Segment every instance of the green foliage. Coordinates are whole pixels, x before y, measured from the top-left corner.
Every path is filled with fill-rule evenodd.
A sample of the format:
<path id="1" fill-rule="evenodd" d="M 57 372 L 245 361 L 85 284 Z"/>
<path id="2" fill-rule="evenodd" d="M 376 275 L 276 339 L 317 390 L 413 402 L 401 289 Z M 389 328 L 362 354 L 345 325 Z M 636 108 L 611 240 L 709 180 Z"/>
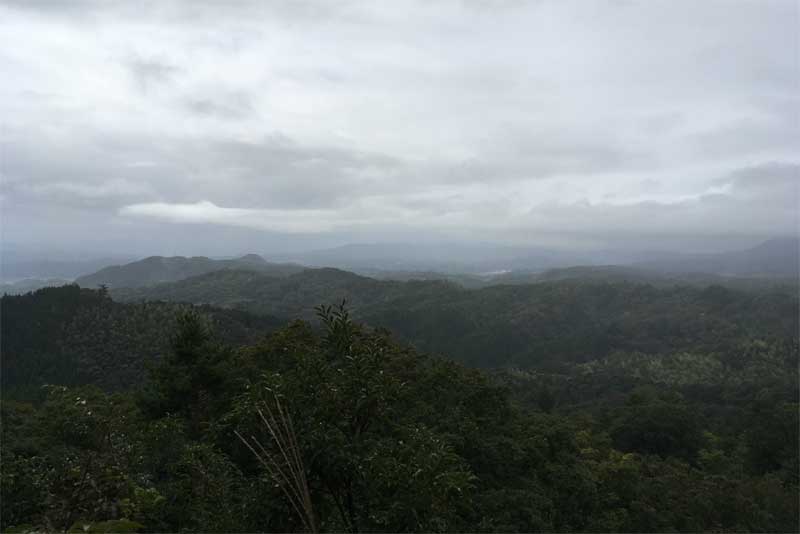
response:
<path id="1" fill-rule="evenodd" d="M 748 460 L 753 470 L 758 473 L 764 473 L 780 471 L 787 480 L 797 484 L 799 471 L 797 442 L 800 429 L 800 406 L 796 403 L 782 403 L 775 406 L 762 407 L 756 410 L 751 419 L 751 423 L 746 434 L 746 442 L 748 453 Z"/>
<path id="2" fill-rule="evenodd" d="M 663 457 L 674 456 L 689 461 L 694 461 L 702 442 L 702 431 L 694 413 L 688 408 L 677 403 L 637 398 L 634 394 L 629 401 L 629 405 L 621 409 L 611 429 L 611 435 L 616 448 L 623 451 L 631 451 L 643 454 L 655 454 Z"/>
<path id="3" fill-rule="evenodd" d="M 81 289 L 74 284 L 56 288 L 47 288 L 21 296 L 3 296 L 0 300 L 0 332 L 3 342 L 3 356 L 0 360 L 4 398 L 17 398 L 29 400 L 40 398 L 39 386 L 50 383 L 64 385 L 94 384 L 108 390 L 120 390 L 143 383 L 147 367 L 170 350 L 171 337 L 177 326 L 177 316 L 191 310 L 203 314 L 214 324 L 227 343 L 238 344 L 250 342 L 283 323 L 277 319 L 256 317 L 230 310 L 220 310 L 207 307 L 195 308 L 180 304 L 154 303 L 121 304 L 113 302 L 104 290 Z"/>
<path id="4" fill-rule="evenodd" d="M 107 521 L 86 523 L 82 521 L 77 521 L 67 532 L 71 534 L 113 534 L 134 533 L 140 531 L 144 526 L 139 523 L 125 519 L 113 520 Z"/>
<path id="5" fill-rule="evenodd" d="M 93 387 L 75 388 L 53 386 L 48 388 L 46 399 L 39 408 L 11 429 L 4 429 L 3 466 L 3 526 L 34 521 L 46 529 L 66 530 L 79 520 L 92 522 L 120 519 L 124 510 L 135 515 L 139 510 L 137 466 L 140 456 L 136 438 L 139 432 L 139 416 L 129 397 L 108 396 Z"/>
<path id="6" fill-rule="evenodd" d="M 317 302 L 348 300 L 355 318 L 377 327 L 385 327 L 422 350 L 445 354 L 466 364 L 491 368 L 504 367 L 557 369 L 564 364 L 601 360 L 618 352 L 660 356 L 681 354 L 734 356 L 735 347 L 758 339 L 769 344 L 790 342 L 797 337 L 798 308 L 797 291 L 765 290 L 746 292 L 713 285 L 702 287 L 667 285 L 658 287 L 644 283 L 614 283 L 581 279 L 522 285 L 503 285 L 467 290 L 446 282 L 433 280 L 403 282 L 373 279 L 334 269 L 311 269 L 282 279 L 247 271 L 219 271 L 152 288 L 120 289 L 113 292 L 115 298 L 126 300 L 155 299 L 179 302 L 209 303 L 267 315 L 314 320 Z"/>
<path id="7" fill-rule="evenodd" d="M 205 257 L 168 257 L 154 256 L 124 265 L 106 267 L 95 273 L 77 278 L 76 283 L 82 287 L 91 288 L 110 286 L 115 288 L 122 287 L 130 288 L 156 285 L 160 283 L 175 281 L 202 274 L 227 269 L 241 269 L 263 273 L 272 276 L 284 276 L 303 271 L 303 267 L 293 264 L 280 264 L 268 263 L 258 255 L 250 254 L 237 259 L 216 260 Z"/>
<path id="8" fill-rule="evenodd" d="M 445 435 L 416 420 L 413 410 L 417 401 L 416 386 L 404 374 L 421 372 L 421 358 L 392 343 L 382 334 L 370 334 L 350 321 L 348 313 L 341 307 L 335 310 L 326 307 L 319 310 L 326 328 L 321 344 L 311 347 L 293 343 L 289 345 L 301 347 L 301 351 L 292 355 L 293 366 L 281 368 L 281 372 L 268 372 L 243 395 L 230 415 L 229 422 L 239 428 L 244 435 L 261 435 L 260 443 L 270 444 L 256 415 L 258 408 L 275 393 L 280 395 L 295 424 L 315 504 L 324 528 L 336 530 L 440 530 L 466 524 L 455 512 L 458 503 L 472 490 L 473 476 L 467 463 L 457 454 Z M 286 343 L 285 335 L 274 339 L 281 344 Z"/>
<path id="9" fill-rule="evenodd" d="M 245 482 L 241 474 L 228 458 L 208 444 L 186 444 L 174 464 L 170 465 L 167 482 L 162 489 L 169 500 L 169 515 L 164 519 L 174 528 L 180 530 L 199 530 L 211 532 L 227 532 L 240 531 L 244 528 L 241 519 L 247 491 Z"/>
<path id="10" fill-rule="evenodd" d="M 258 454 L 290 468 L 258 412 L 279 402 L 292 422 L 304 477 L 321 531 L 622 531 L 794 531 L 798 522 L 798 452 L 797 339 L 777 315 L 796 316 L 794 297 L 710 290 L 566 284 L 522 290 L 499 287 L 475 293 L 442 286 L 434 292 L 423 282 L 410 293 L 405 285 L 385 303 L 375 301 L 385 289 L 369 287 L 352 314 L 388 318 L 422 345 L 435 346 L 451 340 L 446 352 L 463 361 L 520 364 L 491 374 L 420 352 L 356 321 L 345 306 L 316 308 L 317 323 L 295 322 L 266 336 L 258 336 L 260 321 L 243 313 L 158 304 L 117 304 L 101 292 L 68 287 L 3 300 L 3 335 L 10 333 L 11 360 L 7 365 L 18 393 L 11 397 L 3 390 L 0 492 L 2 531 L 134 532 L 222 532 L 297 531 L 305 529 L 279 481 L 233 433 L 263 445 Z M 318 286 L 297 290 L 304 298 L 340 278 L 336 272 L 315 273 Z M 129 374 L 146 368 L 142 361 L 151 361 L 149 378 Z M 19 385 L 35 385 L 35 394 L 19 395 Z M 159 356 L 143 345 L 153 339 Z M 347 277 L 348 291 L 362 282 Z M 124 378 L 111 378 L 116 365 Z"/>

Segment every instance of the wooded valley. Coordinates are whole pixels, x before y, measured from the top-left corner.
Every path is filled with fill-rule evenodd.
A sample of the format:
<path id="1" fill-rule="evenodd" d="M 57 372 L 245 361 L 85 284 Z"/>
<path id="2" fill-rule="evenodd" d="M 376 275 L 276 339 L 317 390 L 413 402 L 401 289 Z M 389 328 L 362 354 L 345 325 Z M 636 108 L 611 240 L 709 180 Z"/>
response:
<path id="1" fill-rule="evenodd" d="M 2 531 L 63 530 L 98 532 L 261 531 L 792 531 L 798 522 L 798 302 L 796 292 L 776 288 L 757 291 L 586 280 L 465 289 L 447 281 L 380 281 L 333 269 L 309 270 L 275 277 L 259 272 L 227 269 L 141 289 L 92 290 L 70 285 L 2 298 L 3 384 Z"/>

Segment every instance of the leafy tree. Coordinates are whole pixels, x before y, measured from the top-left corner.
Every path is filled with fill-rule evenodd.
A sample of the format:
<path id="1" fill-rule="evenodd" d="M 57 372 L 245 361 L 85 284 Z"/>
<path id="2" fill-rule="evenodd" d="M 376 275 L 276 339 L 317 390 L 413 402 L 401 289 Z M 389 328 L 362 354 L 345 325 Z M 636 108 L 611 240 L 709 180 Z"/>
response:
<path id="1" fill-rule="evenodd" d="M 393 339 L 388 331 L 357 323 L 345 306 L 319 308 L 316 323 L 294 322 L 279 330 L 241 312 L 148 303 L 119 305 L 100 293 L 70 287 L 3 301 L 4 368 L 12 369 L 13 389 L 3 389 L 0 491 L 2 531 L 183 532 L 324 531 L 795 531 L 798 523 L 797 341 L 779 314 L 792 319 L 795 296 L 620 284 L 557 284 L 531 289 L 499 287 L 478 295 L 487 301 L 475 306 L 474 293 L 457 289 L 368 284 L 357 316 L 377 313 L 368 300 L 391 289 L 392 320 L 405 325 L 404 332 L 465 362 L 514 364 L 489 373 L 424 353 Z M 301 481 L 314 521 L 304 521 L 280 470 Z M 315 274 L 312 294 L 343 278 L 329 271 Z M 360 277 L 345 277 L 348 288 L 360 287 Z M 59 385 L 40 386 L 43 378 Z"/>
<path id="2" fill-rule="evenodd" d="M 687 407 L 658 400 L 650 402 L 633 398 L 632 404 L 624 408 L 611 429 L 611 435 L 617 448 L 623 451 L 632 451 L 644 454 L 655 454 L 663 457 L 672 456 L 691 461 L 695 459 L 702 444 L 702 431 L 693 413 Z"/>

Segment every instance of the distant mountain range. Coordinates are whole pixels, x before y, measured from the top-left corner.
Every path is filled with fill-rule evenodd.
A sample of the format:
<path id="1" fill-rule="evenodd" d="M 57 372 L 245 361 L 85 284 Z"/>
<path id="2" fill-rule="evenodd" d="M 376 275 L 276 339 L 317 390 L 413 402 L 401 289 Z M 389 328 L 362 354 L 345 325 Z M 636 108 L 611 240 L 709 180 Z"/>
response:
<path id="1" fill-rule="evenodd" d="M 134 257 L 107 257 L 82 260 L 68 259 L 50 259 L 27 255 L 3 249 L 0 255 L 0 282 L 13 283 L 25 279 L 61 279 L 72 280 L 79 276 L 94 272 L 109 265 L 132 261 Z"/>
<path id="2" fill-rule="evenodd" d="M 664 252 L 622 251 L 570 251 L 541 247 L 515 247 L 480 243 L 470 244 L 439 243 L 435 244 L 355 244 L 297 254 L 288 259 L 301 264 L 316 267 L 333 267 L 380 277 L 388 272 L 415 278 L 414 272 L 433 272 L 484 277 L 509 271 L 530 272 L 542 272 L 547 270 L 577 266 L 604 265 L 631 266 L 671 273 L 705 273 L 732 276 L 796 276 L 798 272 L 798 239 L 794 236 L 767 241 L 749 249 L 727 252 L 704 254 L 685 254 Z"/>
<path id="3" fill-rule="evenodd" d="M 351 244 L 338 247 L 295 254 L 285 259 L 310 266 L 321 267 L 332 267 L 359 272 L 376 270 L 402 272 L 429 271 L 449 273 L 482 274 L 513 269 L 534 269 L 541 270 L 555 267 L 590 263 L 590 258 L 582 253 L 539 247 L 517 247 L 483 243 L 466 244 L 462 243 L 379 243 L 375 244 Z"/>
<path id="4" fill-rule="evenodd" d="M 631 266 L 606 265 L 604 266 L 580 266 L 552 269 L 542 272 L 512 272 L 496 276 L 483 285 L 496 285 L 500 284 L 517 285 L 570 281 L 578 283 L 615 283 L 620 282 L 648 284 L 658 287 L 683 286 L 705 287 L 715 285 L 746 291 L 754 290 L 758 291 L 767 289 L 796 290 L 800 282 L 796 276 L 736 276 L 697 272 L 667 272 L 650 268 Z"/>
<path id="5" fill-rule="evenodd" d="M 471 290 L 445 280 L 419 280 L 405 281 L 379 280 L 332 268 L 310 269 L 281 278 L 253 271 L 221 270 L 175 282 L 146 287 L 111 289 L 112 299 L 124 302 L 169 301 L 231 308 L 259 315 L 314 320 L 316 305 L 335 304 L 344 300 L 355 318 L 372 326 L 389 328 L 421 349 L 446 354 L 457 354 L 467 363 L 494 367 L 510 365 L 526 367 L 561 353 L 577 360 L 591 354 L 608 354 L 614 349 L 652 352 L 668 347 L 678 331 L 692 340 L 678 349 L 689 350 L 711 331 L 734 340 L 759 320 L 761 328 L 785 336 L 796 330 L 797 290 L 750 293 L 700 284 L 675 284 L 631 283 L 626 280 L 590 279 L 578 276 L 519 285 L 501 284 Z"/>
<path id="6" fill-rule="evenodd" d="M 111 295 L 117 301 L 150 301 L 157 300 L 203 304 L 207 303 L 226 308 L 235 308 L 261 314 L 309 319 L 314 318 L 314 307 L 320 304 L 347 301 L 352 310 L 357 311 L 376 304 L 425 295 L 459 292 L 465 290 L 456 284 L 440 280 L 416 281 L 403 282 L 390 280 L 379 280 L 332 268 L 308 269 L 283 277 L 253 270 L 220 270 L 174 282 L 135 288 L 112 288 Z"/>
<path id="7" fill-rule="evenodd" d="M 203 257 L 170 257 L 154 256 L 127 264 L 106 267 L 90 275 L 78 277 L 75 282 L 82 287 L 95 288 L 104 285 L 111 288 L 126 287 L 134 288 L 169 282 L 173 282 L 219 270 L 230 269 L 250 270 L 280 277 L 303 271 L 304 267 L 294 264 L 279 264 L 266 262 L 262 257 L 255 254 L 249 254 L 235 259 L 220 260 Z"/>
<path id="8" fill-rule="evenodd" d="M 662 285 L 676 284 L 705 285 L 714 283 L 742 288 L 748 283 L 743 278 L 751 279 L 756 286 L 764 286 L 758 279 L 777 279 L 790 282 L 798 277 L 800 249 L 797 238 L 772 239 L 747 250 L 709 254 L 658 254 L 655 259 L 627 264 L 622 257 L 618 264 L 598 264 L 599 255 L 584 255 L 541 248 L 533 249 L 482 244 L 466 245 L 440 244 L 372 244 L 352 245 L 300 254 L 290 257 L 276 256 L 277 262 L 270 262 L 255 254 L 229 259 L 214 259 L 206 257 L 170 257 L 154 256 L 129 263 L 102 267 L 97 271 L 93 262 L 61 264 L 40 261 L 31 267 L 34 273 L 68 270 L 73 273 L 82 264 L 84 273 L 74 281 L 83 287 L 94 288 L 103 285 L 113 288 L 138 288 L 179 281 L 221 270 L 247 270 L 282 279 L 312 267 L 334 267 L 381 280 L 446 280 L 468 288 L 476 288 L 499 284 L 520 284 L 569 279 L 644 282 Z M 66 282 L 70 276 L 40 276 L 35 274 L 26 280 L 0 286 L 0 291 L 15 294 Z M 18 274 L 24 263 L 16 262 L 11 272 Z"/>
<path id="9" fill-rule="evenodd" d="M 797 277 L 800 270 L 800 240 L 796 238 L 781 238 L 767 241 L 755 247 L 745 250 L 721 253 L 700 255 L 675 255 L 656 261 L 639 263 L 638 266 L 644 267 L 668 273 L 684 273 L 688 272 L 705 273 L 734 276 L 792 276 Z"/>
<path id="10" fill-rule="evenodd" d="M 140 372 L 135 348 L 141 345 L 164 347 L 168 336 L 163 328 L 180 303 L 214 306 L 214 315 L 226 323 L 225 331 L 243 332 L 244 337 L 291 318 L 315 320 L 315 306 L 345 301 L 356 319 L 375 327 L 386 327 L 423 350 L 452 355 L 474 366 L 527 368 L 558 363 L 559 359 L 580 362 L 588 358 L 603 358 L 617 351 L 652 353 L 663 351 L 704 351 L 723 342 L 733 355 L 744 334 L 754 327 L 766 335 L 787 338 L 797 334 L 797 280 L 793 270 L 792 242 L 773 241 L 747 251 L 723 255 L 733 263 L 719 263 L 721 255 L 687 256 L 653 266 L 583 266 L 493 274 L 452 275 L 421 271 L 376 271 L 373 278 L 334 268 L 309 268 L 294 264 L 271 264 L 255 254 L 221 261 L 203 257 L 152 257 L 125 265 L 104 268 L 92 275 L 79 278 L 79 284 L 92 288 L 105 283 L 114 302 L 106 302 L 99 292 L 82 292 L 75 285 L 55 290 L 44 290 L 26 297 L 5 297 L 3 302 L 31 308 L 37 317 L 47 317 L 65 294 L 94 303 L 78 316 L 68 309 L 58 313 L 60 323 L 76 324 L 75 333 L 55 347 L 42 347 L 41 353 L 61 354 L 64 368 L 29 367 L 30 378 L 68 371 L 77 364 L 89 377 L 94 369 L 124 368 L 126 380 Z M 64 353 L 59 347 L 81 346 L 73 340 L 95 335 L 100 340 L 114 332 L 108 351 L 95 350 L 90 356 Z M 4 326 L 34 339 L 45 326 L 4 313 Z M 140 323 L 157 341 L 125 338 L 124 332 L 138 332 Z M 724 274 L 691 272 L 699 266 L 721 269 Z M 752 273 L 760 276 L 733 276 L 729 273 Z M 253 331 L 247 312 L 255 315 Z M 675 265 L 687 271 L 670 272 Z M 752 288 L 753 292 L 730 290 Z"/>
<path id="11" fill-rule="evenodd" d="M 11 283 L 0 284 L 0 295 L 20 295 L 46 287 L 56 287 L 71 283 L 70 280 L 57 278 L 43 279 L 30 278 Z"/>

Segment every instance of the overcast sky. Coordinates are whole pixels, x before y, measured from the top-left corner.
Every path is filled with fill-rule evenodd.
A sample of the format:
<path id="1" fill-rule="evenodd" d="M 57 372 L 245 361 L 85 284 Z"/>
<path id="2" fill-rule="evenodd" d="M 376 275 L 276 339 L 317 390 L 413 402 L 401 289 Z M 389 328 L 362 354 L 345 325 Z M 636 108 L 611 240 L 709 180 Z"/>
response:
<path id="1" fill-rule="evenodd" d="M 475 239 L 516 244 L 573 244 L 728 237 L 754 240 L 797 232 L 800 173 L 800 26 L 797 1 L 544 1 L 334 2 L 136 1 L 0 1 L 0 159 L 4 244 L 157 253 L 219 253 L 354 242 Z"/>

